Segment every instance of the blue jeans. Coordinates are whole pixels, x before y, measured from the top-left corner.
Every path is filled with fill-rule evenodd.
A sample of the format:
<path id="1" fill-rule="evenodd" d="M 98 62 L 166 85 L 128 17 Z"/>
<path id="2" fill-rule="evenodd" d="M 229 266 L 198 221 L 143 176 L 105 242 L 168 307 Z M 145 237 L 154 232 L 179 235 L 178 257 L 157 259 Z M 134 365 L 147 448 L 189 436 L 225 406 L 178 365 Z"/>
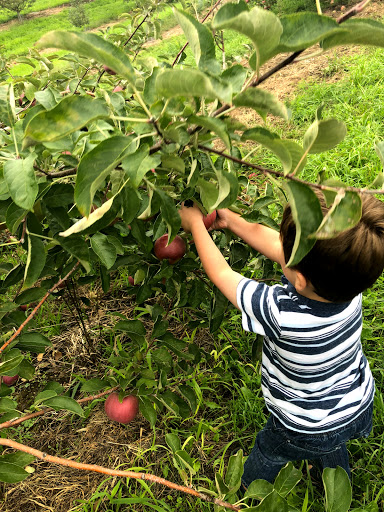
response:
<path id="1" fill-rule="evenodd" d="M 334 468 L 341 466 L 351 476 L 346 442 L 351 439 L 368 436 L 372 428 L 372 417 L 373 403 L 367 409 L 354 420 L 346 426 L 333 431 L 319 434 L 308 434 L 296 432 L 285 427 L 275 416 L 271 414 L 265 426 L 257 435 L 255 444 L 245 463 L 242 483 L 247 488 L 253 480 L 263 479 L 272 483 L 281 469 L 288 462 L 309 459 L 319 464 L 322 469 L 326 467 Z"/>

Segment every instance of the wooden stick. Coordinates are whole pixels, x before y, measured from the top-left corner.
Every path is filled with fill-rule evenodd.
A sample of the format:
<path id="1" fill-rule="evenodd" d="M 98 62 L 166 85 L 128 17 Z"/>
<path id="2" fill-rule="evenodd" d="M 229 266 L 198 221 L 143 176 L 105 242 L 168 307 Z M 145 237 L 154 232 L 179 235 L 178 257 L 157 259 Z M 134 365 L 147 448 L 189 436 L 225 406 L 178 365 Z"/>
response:
<path id="1" fill-rule="evenodd" d="M 84 471 L 90 471 L 108 475 L 150 481 L 184 493 L 225 508 L 236 511 L 241 511 L 245 509 L 199 492 L 192 488 L 174 483 L 152 474 L 140 473 L 131 471 L 117 470 L 112 469 L 97 465 L 81 463 L 71 460 L 49 455 L 46 453 L 28 446 L 9 439 L 0 439 L 0 445 L 6 446 L 32 455 L 44 461 Z"/>

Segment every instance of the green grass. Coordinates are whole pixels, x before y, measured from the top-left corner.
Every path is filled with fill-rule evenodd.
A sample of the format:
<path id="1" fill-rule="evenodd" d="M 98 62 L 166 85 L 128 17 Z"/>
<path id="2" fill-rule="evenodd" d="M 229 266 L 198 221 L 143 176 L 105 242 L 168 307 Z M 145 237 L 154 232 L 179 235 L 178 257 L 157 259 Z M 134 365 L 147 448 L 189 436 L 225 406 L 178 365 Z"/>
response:
<path id="1" fill-rule="evenodd" d="M 37 0 L 32 6 L 22 12 L 23 16 L 27 14 L 32 12 L 36 12 L 60 6 L 64 4 L 70 3 L 62 0 Z M 0 11 L 0 23 L 5 23 L 13 19 L 17 18 L 17 15 L 10 11 Z"/>

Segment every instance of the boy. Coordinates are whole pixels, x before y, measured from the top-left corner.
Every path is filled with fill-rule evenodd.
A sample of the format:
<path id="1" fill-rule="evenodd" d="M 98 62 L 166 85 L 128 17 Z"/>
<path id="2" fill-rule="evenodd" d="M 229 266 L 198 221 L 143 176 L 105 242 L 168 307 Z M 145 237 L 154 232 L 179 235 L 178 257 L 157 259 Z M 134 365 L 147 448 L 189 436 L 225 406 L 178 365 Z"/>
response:
<path id="1" fill-rule="evenodd" d="M 371 430 L 374 383 L 367 361 L 362 351 L 360 339 L 362 325 L 361 292 L 372 285 L 380 275 L 384 267 L 384 203 L 367 194 L 362 194 L 362 218 L 356 226 L 329 240 L 319 240 L 305 258 L 294 268 L 286 268 L 294 242 L 296 230 L 289 205 L 284 211 L 280 233 L 262 225 L 249 223 L 230 210 L 219 210 L 213 229 L 227 228 L 259 252 L 281 265 L 284 275 L 281 285 L 270 286 L 244 277 L 231 269 L 205 229 L 199 208 L 181 207 L 180 214 L 184 230 L 191 233 L 203 266 L 209 278 L 241 312 L 243 329 L 264 335 L 262 363 L 262 389 L 267 407 L 271 414 L 265 427 L 258 433 L 255 444 L 245 463 L 242 481 L 245 490 L 254 479 L 264 479 L 272 483 L 281 468 L 289 461 L 313 459 L 323 468 L 341 466 L 350 475 L 346 441 L 359 437 L 367 437 Z M 324 215 L 327 210 L 322 194 L 318 194 Z"/>

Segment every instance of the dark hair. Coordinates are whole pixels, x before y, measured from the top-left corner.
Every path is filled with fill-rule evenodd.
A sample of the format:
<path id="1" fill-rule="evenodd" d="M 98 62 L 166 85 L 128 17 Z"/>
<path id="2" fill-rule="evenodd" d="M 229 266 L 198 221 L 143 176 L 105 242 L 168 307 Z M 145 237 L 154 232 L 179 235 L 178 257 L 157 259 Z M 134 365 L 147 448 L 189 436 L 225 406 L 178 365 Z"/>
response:
<path id="1" fill-rule="evenodd" d="M 331 239 L 317 240 L 310 252 L 296 265 L 292 269 L 300 271 L 312 285 L 316 294 L 325 299 L 332 302 L 344 302 L 349 301 L 364 290 L 373 285 L 383 271 L 384 265 L 384 203 L 364 192 L 361 196 L 362 204 L 362 217 L 356 226 L 339 234 Z M 292 251 L 296 234 L 296 229 L 289 204 L 284 211 L 280 231 L 285 261 L 288 262 Z M 316 190 L 317 195 L 324 215 L 328 211 L 323 194 Z"/>

